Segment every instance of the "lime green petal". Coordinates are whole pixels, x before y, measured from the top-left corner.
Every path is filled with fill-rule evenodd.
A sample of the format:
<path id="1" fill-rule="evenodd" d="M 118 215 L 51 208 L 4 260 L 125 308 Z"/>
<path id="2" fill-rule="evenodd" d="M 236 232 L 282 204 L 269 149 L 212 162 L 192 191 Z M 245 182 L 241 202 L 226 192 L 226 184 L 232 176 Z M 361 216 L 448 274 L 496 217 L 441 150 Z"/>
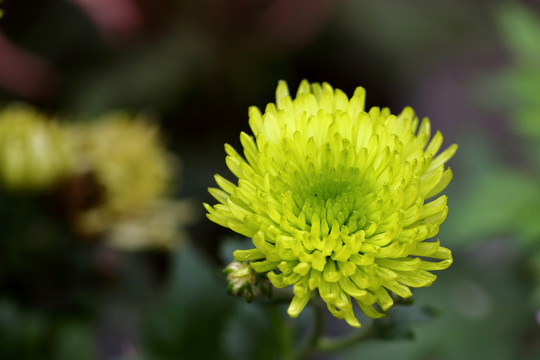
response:
<path id="1" fill-rule="evenodd" d="M 337 282 L 342 276 L 342 275 L 338 268 L 336 267 L 336 263 L 333 261 L 327 261 L 323 273 L 323 277 L 324 281 L 331 282 Z"/>
<path id="2" fill-rule="evenodd" d="M 405 271 L 415 270 L 420 267 L 421 261 L 419 258 L 408 258 L 394 259 L 382 258 L 375 261 L 380 266 L 385 267 L 389 269 Z"/>
<path id="3" fill-rule="evenodd" d="M 453 174 L 450 168 L 447 168 L 443 173 L 438 183 L 426 194 L 426 198 L 430 198 L 438 194 L 446 188 L 452 179 L 453 178 Z"/>
<path id="4" fill-rule="evenodd" d="M 307 304 L 308 303 L 311 296 L 311 292 L 306 292 L 305 294 L 301 296 L 297 295 L 294 296 L 288 308 L 287 312 L 290 316 L 294 318 L 298 316 Z"/>
<path id="5" fill-rule="evenodd" d="M 443 136 L 438 130 L 435 135 L 433 137 L 431 141 L 425 150 L 425 152 L 433 156 L 437 153 L 441 146 L 443 141 Z"/>
<path id="6" fill-rule="evenodd" d="M 230 194 L 233 193 L 236 188 L 236 185 L 219 175 L 215 175 L 215 179 L 220 188 L 224 190 L 225 192 Z"/>
<path id="7" fill-rule="evenodd" d="M 407 298 L 413 295 L 412 294 L 412 293 L 408 287 L 398 283 L 397 281 L 389 281 L 391 282 L 386 282 L 384 285 L 387 289 L 393 292 L 399 296 L 403 298 Z"/>
<path id="8" fill-rule="evenodd" d="M 258 249 L 251 249 L 247 250 L 236 250 L 233 254 L 236 260 L 243 261 L 259 260 L 260 259 L 265 258 L 265 255 Z"/>
<path id="9" fill-rule="evenodd" d="M 411 287 L 422 287 L 431 285 L 436 278 L 436 276 L 424 270 L 416 270 L 414 271 L 404 272 L 396 271 L 397 275 L 398 275 L 396 279 L 398 282 Z"/>
<path id="10" fill-rule="evenodd" d="M 356 298 L 360 298 L 366 296 L 367 292 L 366 290 L 358 288 L 358 286 L 352 281 L 348 278 L 344 277 L 339 280 L 339 284 L 343 291 L 351 296 L 351 297 Z"/>
<path id="11" fill-rule="evenodd" d="M 455 153 L 456 153 L 458 147 L 455 143 L 448 148 L 436 157 L 434 159 L 430 167 L 434 168 L 442 165 L 452 158 Z"/>
<path id="12" fill-rule="evenodd" d="M 274 261 L 264 260 L 266 261 L 262 261 L 252 262 L 251 265 L 256 272 L 262 273 L 270 271 L 274 269 L 278 266 L 279 262 L 275 261 Z"/>
<path id="13" fill-rule="evenodd" d="M 394 303 L 392 299 L 386 290 L 382 287 L 375 291 L 375 295 L 377 296 L 377 302 L 381 307 L 385 311 L 390 308 L 393 304 Z"/>
<path id="14" fill-rule="evenodd" d="M 360 328 L 361 326 L 360 322 L 358 320 L 354 315 L 353 311 L 351 310 L 350 310 L 346 312 L 344 318 L 349 325 L 356 328 Z"/>
<path id="15" fill-rule="evenodd" d="M 365 304 L 361 301 L 357 301 L 358 304 L 362 311 L 368 316 L 375 319 L 380 318 L 385 316 L 385 314 L 380 313 L 377 311 L 370 305 Z"/>
<path id="16" fill-rule="evenodd" d="M 417 243 L 414 250 L 410 252 L 410 255 L 417 256 L 430 256 L 434 254 L 439 250 L 440 244 L 439 240 L 438 240 L 434 242 L 421 242 Z"/>
<path id="17" fill-rule="evenodd" d="M 222 204 L 224 204 L 226 203 L 229 196 L 229 194 L 224 191 L 220 189 L 214 188 L 210 188 L 208 189 L 211 195 Z"/>
<path id="18" fill-rule="evenodd" d="M 440 213 L 444 212 L 446 209 L 447 197 L 444 195 L 424 205 L 419 217 L 420 219 L 424 219 L 432 217 L 439 214 Z"/>
<path id="19" fill-rule="evenodd" d="M 279 109 L 280 105 L 280 101 L 281 102 L 283 98 L 290 96 L 289 94 L 289 90 L 286 82 L 282 80 L 280 80 L 277 87 L 276 92 L 276 104 Z"/>
<path id="20" fill-rule="evenodd" d="M 443 260 L 438 262 L 424 261 L 423 260 L 419 268 L 419 269 L 431 271 L 436 270 L 443 270 L 447 268 L 452 264 L 453 260 L 451 259 L 446 259 L 448 260 Z"/>
<path id="21" fill-rule="evenodd" d="M 311 87 L 308 81 L 304 79 L 305 80 L 302 80 L 298 88 L 296 95 L 297 99 L 300 95 L 305 94 L 309 94 L 311 91 Z"/>

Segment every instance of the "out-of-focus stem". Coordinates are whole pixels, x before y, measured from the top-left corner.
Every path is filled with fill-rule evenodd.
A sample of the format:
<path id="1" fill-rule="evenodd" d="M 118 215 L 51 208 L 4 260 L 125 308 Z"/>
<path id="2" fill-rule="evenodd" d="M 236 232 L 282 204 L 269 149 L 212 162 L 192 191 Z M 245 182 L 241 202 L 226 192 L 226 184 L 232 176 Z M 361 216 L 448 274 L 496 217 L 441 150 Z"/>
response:
<path id="1" fill-rule="evenodd" d="M 308 337 L 304 343 L 299 347 L 297 359 L 302 360 L 307 359 L 309 356 L 317 347 L 322 335 L 323 335 L 325 326 L 325 319 L 324 304 L 320 297 L 316 296 L 311 299 L 310 304 L 312 305 L 313 313 L 313 327 Z"/>
<path id="2" fill-rule="evenodd" d="M 319 353 L 331 353 L 341 351 L 346 349 L 357 344 L 361 341 L 371 337 L 375 332 L 373 326 L 371 328 L 365 331 L 358 331 L 351 334 L 343 337 L 333 338 L 321 338 L 316 347 L 315 351 Z"/>

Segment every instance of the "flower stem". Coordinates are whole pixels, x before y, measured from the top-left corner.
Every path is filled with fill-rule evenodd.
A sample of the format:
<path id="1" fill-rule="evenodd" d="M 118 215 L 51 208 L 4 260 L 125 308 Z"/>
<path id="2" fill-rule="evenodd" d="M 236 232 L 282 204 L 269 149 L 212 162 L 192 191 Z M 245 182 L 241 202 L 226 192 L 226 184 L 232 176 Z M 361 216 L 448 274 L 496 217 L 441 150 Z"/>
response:
<path id="1" fill-rule="evenodd" d="M 343 337 L 337 338 L 321 338 L 314 350 L 319 353 L 331 353 L 344 350 L 356 344 L 360 341 L 371 337 L 376 334 L 373 327 L 372 327 L 365 331 L 357 331 L 349 335 Z"/>
<path id="2" fill-rule="evenodd" d="M 310 303 L 313 314 L 313 323 L 311 331 L 296 349 L 291 348 L 290 340 L 292 335 L 289 329 L 283 323 L 283 319 L 279 318 L 280 311 L 279 305 L 284 302 L 289 302 L 292 297 L 290 293 L 277 291 L 273 295 L 270 305 L 274 327 L 279 340 L 280 345 L 284 360 L 307 360 L 309 356 L 315 353 L 333 353 L 341 351 L 355 345 L 362 340 L 369 338 L 375 335 L 375 331 L 372 326 L 368 330 L 362 331 L 356 331 L 351 334 L 342 337 L 330 338 L 324 336 L 325 322 L 325 308 L 324 303 L 319 296 L 313 296 Z"/>
<path id="3" fill-rule="evenodd" d="M 278 303 L 274 303 L 272 306 L 268 306 L 267 310 L 273 331 L 276 338 L 278 348 L 283 360 L 294 360 L 291 349 L 292 345 L 292 339 L 293 335 L 290 328 L 286 325 L 283 319 L 282 310 Z"/>
<path id="4" fill-rule="evenodd" d="M 297 359 L 302 360 L 307 359 L 308 357 L 317 347 L 325 328 L 325 319 L 324 304 L 320 298 L 317 296 L 312 298 L 310 302 L 312 306 L 314 319 L 313 324 L 313 328 L 310 333 L 308 337 L 298 350 L 298 354 Z"/>

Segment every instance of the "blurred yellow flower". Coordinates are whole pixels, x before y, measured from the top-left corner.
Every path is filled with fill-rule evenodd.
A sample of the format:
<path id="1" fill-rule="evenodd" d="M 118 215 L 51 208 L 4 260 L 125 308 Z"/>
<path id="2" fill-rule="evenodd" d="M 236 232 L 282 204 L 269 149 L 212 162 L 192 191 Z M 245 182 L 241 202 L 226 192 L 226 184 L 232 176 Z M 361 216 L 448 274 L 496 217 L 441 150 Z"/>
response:
<path id="1" fill-rule="evenodd" d="M 107 235 L 108 244 L 114 247 L 129 250 L 136 250 L 146 248 L 152 248 L 171 249 L 186 242 L 188 236 L 184 229 L 184 225 L 194 222 L 193 207 L 189 201 L 183 200 L 164 200 L 156 202 L 147 208 L 139 216 L 124 219 L 119 221 L 112 226 Z"/>
<path id="2" fill-rule="evenodd" d="M 78 227 L 85 233 L 94 234 L 115 229 L 112 244 L 125 248 L 137 248 L 151 246 L 170 246 L 171 234 L 165 235 L 154 228 L 145 228 L 144 237 L 141 231 L 143 223 L 170 223 L 169 219 L 160 215 L 167 206 L 164 201 L 170 193 L 171 180 L 178 166 L 178 159 L 166 150 L 160 139 L 159 128 L 151 123 L 147 117 L 141 115 L 133 117 L 123 112 L 113 112 L 91 123 L 79 123 L 70 129 L 74 151 L 77 155 L 77 173 L 92 173 L 97 183 L 103 190 L 102 202 L 97 206 L 83 213 L 78 220 Z M 139 235 L 119 240 L 118 233 L 126 233 L 125 229 L 130 229 L 127 233 L 133 234 L 134 229 L 138 229 Z M 143 237 L 154 240 L 142 241 Z"/>
<path id="3" fill-rule="evenodd" d="M 48 189 L 66 177 L 71 170 L 71 158 L 67 140 L 61 127 L 53 120 L 40 113 L 30 106 L 23 104 L 12 104 L 0 110 L 0 182 L 7 190 L 26 191 L 40 191 Z"/>

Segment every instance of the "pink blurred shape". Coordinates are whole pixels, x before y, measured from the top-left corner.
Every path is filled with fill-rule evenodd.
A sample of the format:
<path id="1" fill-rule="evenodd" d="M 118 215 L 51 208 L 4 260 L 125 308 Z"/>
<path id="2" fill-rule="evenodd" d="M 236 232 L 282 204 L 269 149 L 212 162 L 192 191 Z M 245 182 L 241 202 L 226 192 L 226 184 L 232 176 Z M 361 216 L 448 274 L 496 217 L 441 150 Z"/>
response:
<path id="1" fill-rule="evenodd" d="M 294 1 L 286 0 L 276 0 L 265 12 L 262 17 L 260 23 L 261 28 L 267 35 L 282 44 L 290 46 L 305 45 L 313 40 L 324 28 L 333 14 L 336 0 L 298 0 Z"/>
<path id="2" fill-rule="evenodd" d="M 130 0 L 68 0 L 81 8 L 96 25 L 103 36 L 107 38 L 122 37 L 128 37 L 136 34 L 140 31 L 143 22 L 141 13 L 134 1 Z"/>
<path id="3" fill-rule="evenodd" d="M 6 89 L 16 94 L 31 100 L 40 100 L 45 99 L 55 92 L 57 80 L 57 76 L 52 66 L 44 59 L 34 54 L 19 48 L 8 40 L 1 32 L 0 34 L 0 85 Z"/>

